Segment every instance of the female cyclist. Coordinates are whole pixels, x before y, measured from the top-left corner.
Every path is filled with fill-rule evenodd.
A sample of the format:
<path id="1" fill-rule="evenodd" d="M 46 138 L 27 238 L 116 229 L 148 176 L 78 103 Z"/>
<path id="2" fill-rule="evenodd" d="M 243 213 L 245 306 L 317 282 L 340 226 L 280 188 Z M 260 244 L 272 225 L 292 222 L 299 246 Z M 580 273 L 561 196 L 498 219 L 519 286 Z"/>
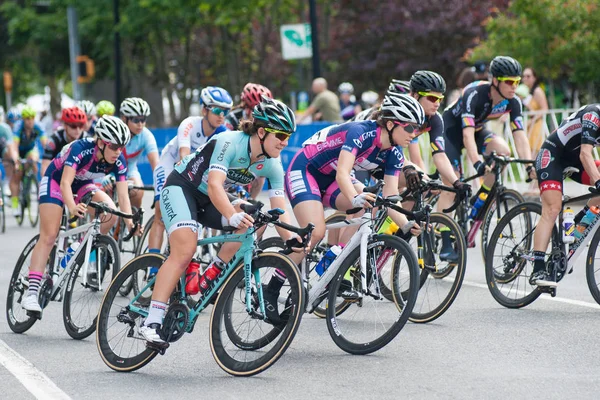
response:
<path id="1" fill-rule="evenodd" d="M 286 205 L 283 188 L 284 173 L 279 156 L 296 127 L 294 114 L 286 105 L 278 101 L 263 97 L 262 101 L 253 109 L 253 121 L 243 121 L 241 125 L 242 131 L 226 132 L 209 141 L 176 165 L 174 170 L 169 176 L 161 194 L 160 205 L 171 248 L 169 256 L 158 272 L 148 316 L 139 332 L 147 341 L 161 345 L 165 343 L 159 334 L 168 300 L 176 285 L 195 253 L 198 235 L 199 224 L 221 230 L 224 226 L 236 228 L 239 233 L 252 226 L 253 218 L 240 209 L 241 202 L 228 195 L 226 189 L 232 185 L 249 183 L 261 176 L 267 177 L 271 185 L 270 198 L 271 207 L 285 209 Z M 224 243 L 217 257 L 209 267 L 221 270 L 239 248 L 239 243 Z M 286 231 L 278 231 L 284 239 L 291 239 L 293 235 Z M 281 218 L 285 223 L 289 220 L 285 214 Z M 204 212 L 198 213 L 201 208 Z"/>
<path id="2" fill-rule="evenodd" d="M 99 121 L 96 127 L 96 139 L 87 138 L 75 141 L 65 147 L 59 156 L 52 161 L 41 181 L 39 190 L 40 236 L 32 254 L 29 276 L 29 286 L 27 295 L 22 302 L 22 307 L 28 311 L 41 312 L 42 310 L 38 301 L 39 288 L 51 250 L 54 245 L 59 229 L 65 204 L 71 216 L 83 217 L 87 209 L 85 204 L 75 202 L 75 193 L 79 200 L 88 192 L 95 190 L 94 179 L 102 177 L 108 173 L 113 172 L 117 178 L 117 188 L 121 209 L 127 213 L 131 213 L 126 180 L 126 166 L 122 152 L 130 137 L 130 133 L 126 125 L 116 117 L 104 116 Z M 93 197 L 93 201 L 106 203 L 115 208 L 114 204 L 108 195 L 101 191 L 96 191 Z M 117 217 L 108 217 L 101 225 L 102 233 L 106 234 L 116 221 Z M 129 229 L 133 229 L 133 221 L 126 220 Z"/>
<path id="3" fill-rule="evenodd" d="M 62 109 L 61 120 L 63 123 L 63 128 L 59 129 L 49 137 L 46 143 L 42 159 L 41 174 L 43 175 L 53 159 L 59 155 L 63 148 L 65 146 L 75 140 L 81 139 L 87 122 L 87 117 L 84 111 L 77 107 L 75 107 Z"/>

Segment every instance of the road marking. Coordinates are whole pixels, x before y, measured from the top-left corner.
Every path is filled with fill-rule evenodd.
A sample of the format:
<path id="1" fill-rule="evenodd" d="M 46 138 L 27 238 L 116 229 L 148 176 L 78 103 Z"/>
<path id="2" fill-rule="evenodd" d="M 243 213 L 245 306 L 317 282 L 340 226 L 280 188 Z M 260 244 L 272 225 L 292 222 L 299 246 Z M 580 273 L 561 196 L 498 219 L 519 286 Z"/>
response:
<path id="1" fill-rule="evenodd" d="M 539 299 L 550 301 L 558 302 L 584 307 L 595 309 L 600 309 L 600 305 L 596 303 L 589 302 L 571 299 L 558 297 L 554 297 L 542 295 Z M 475 282 L 467 281 L 463 281 L 463 285 L 465 285 L 484 289 L 489 290 L 488 285 Z M 524 291 L 520 291 L 521 294 L 526 295 L 529 294 Z"/>
<path id="2" fill-rule="evenodd" d="M 36 399 L 45 400 L 66 400 L 71 398 L 64 392 L 41 371 L 36 368 L 33 364 L 24 358 L 7 345 L 4 341 L 0 340 L 0 365 L 4 366 L 7 370 L 17 378 L 21 383 Z"/>

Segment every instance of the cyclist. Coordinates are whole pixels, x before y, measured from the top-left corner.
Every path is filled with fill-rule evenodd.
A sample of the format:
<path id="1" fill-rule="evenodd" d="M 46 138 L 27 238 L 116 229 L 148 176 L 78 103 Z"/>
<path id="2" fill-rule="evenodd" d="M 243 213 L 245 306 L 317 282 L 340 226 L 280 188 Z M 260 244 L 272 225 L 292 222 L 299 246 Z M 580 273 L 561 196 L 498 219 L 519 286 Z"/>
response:
<path id="1" fill-rule="evenodd" d="M 379 104 L 377 104 L 378 95 L 374 92 L 364 92 L 362 96 L 369 95 L 375 99 L 373 104 L 364 102 L 372 105 L 357 114 L 351 121 L 363 121 L 372 119 L 371 116 L 378 108 Z M 406 94 L 410 93 L 410 85 L 408 81 L 393 79 L 392 80 L 389 85 L 388 90 L 389 93 Z"/>
<path id="2" fill-rule="evenodd" d="M 14 126 L 13 135 L 14 146 L 18 149 L 19 160 L 26 159 L 31 165 L 33 170 L 37 175 L 39 156 L 37 144 L 38 139 L 44 147 L 46 139 L 44 132 L 40 125 L 35 122 L 36 111 L 30 106 L 25 106 L 21 112 L 22 120 L 16 122 Z M 17 166 L 13 174 L 10 182 L 10 186 L 12 201 L 13 215 L 19 216 L 18 199 L 20 182 L 22 178 L 23 171 Z"/>
<path id="3" fill-rule="evenodd" d="M 10 165 L 5 165 L 5 169 L 7 166 L 7 175 L 10 176 L 13 174 L 12 169 L 14 165 L 17 165 L 18 161 L 18 155 L 13 145 L 13 139 L 12 130 L 9 125 L 2 122 L 0 122 L 0 159 L 6 161 L 10 162 Z M 0 198 L 0 205 L 5 199 Z M 3 183 L 1 178 L 0 180 L 0 184 L 4 184 Z"/>
<path id="4" fill-rule="evenodd" d="M 233 102 L 230 95 L 225 89 L 218 87 L 207 87 L 202 89 L 200 97 L 202 105 L 202 117 L 192 116 L 183 120 L 179 126 L 176 137 L 170 140 L 161 153 L 160 162 L 154 170 L 155 203 L 160 200 L 160 193 L 167 178 L 173 170 L 175 163 L 184 158 L 208 141 L 211 137 L 227 130 L 223 124 L 224 120 L 230 113 Z M 161 249 L 164 230 L 164 225 L 162 221 L 160 207 L 156 203 L 154 222 L 149 233 L 149 252 L 159 253 Z"/>
<path id="5" fill-rule="evenodd" d="M 348 82 L 344 82 L 339 85 L 338 89 L 340 101 L 341 115 L 344 121 L 348 121 L 357 115 L 362 111 L 362 107 L 355 101 L 353 99 L 354 88 L 352 84 Z"/>
<path id="6" fill-rule="evenodd" d="M 238 130 L 240 121 L 243 119 L 247 119 L 251 118 L 253 109 L 261 100 L 261 95 L 269 98 L 273 98 L 271 91 L 266 87 L 262 85 L 253 83 L 247 83 L 244 87 L 241 94 L 241 103 L 232 109 L 230 113 L 228 113 L 225 119 L 225 126 L 230 130 Z"/>
<path id="7" fill-rule="evenodd" d="M 97 117 L 100 118 L 104 115 L 110 115 L 110 116 L 114 115 L 114 114 L 116 110 L 114 105 L 112 102 L 105 100 L 101 100 L 103 101 L 99 101 L 96 105 Z"/>
<path id="8" fill-rule="evenodd" d="M 132 181 L 135 186 L 142 186 L 143 184 L 137 165 L 138 160 L 142 159 L 142 155 L 146 155 L 153 173 L 159 161 L 159 156 L 157 144 L 153 133 L 145 126 L 147 118 L 150 114 L 150 108 L 147 102 L 140 98 L 133 97 L 127 98 L 120 104 L 120 117 L 127 125 L 131 133 L 131 139 L 127 145 L 123 154 L 127 162 L 127 180 Z M 140 208 L 143 198 L 144 191 L 134 191 L 130 194 L 131 204 L 135 207 Z M 109 176 L 103 182 L 104 187 L 108 187 L 108 182 Z"/>
<path id="9" fill-rule="evenodd" d="M 86 123 L 87 123 L 87 117 L 84 111 L 80 108 L 75 106 L 76 107 L 66 108 L 62 110 L 61 119 L 63 123 L 63 128 L 59 129 L 51 135 L 46 143 L 42 157 L 41 174 L 43 175 L 53 159 L 59 155 L 65 145 L 82 138 Z"/>
<path id="10" fill-rule="evenodd" d="M 461 182 L 445 152 L 444 122 L 441 116 L 437 111 L 446 91 L 446 83 L 442 76 L 434 72 L 422 70 L 414 73 L 410 81 L 410 95 L 419 101 L 425 112 L 425 123 L 420 133 L 429 132 L 429 140 L 433 161 L 445 184 L 453 186 L 460 191 L 461 196 L 467 196 L 470 191 L 470 186 Z M 441 232 L 442 238 L 442 247 L 440 251 L 440 259 L 447 261 L 456 261 L 458 256 L 452 242 L 449 228 L 444 226 L 445 230 Z M 421 154 L 417 137 L 409 145 L 410 160 L 422 170 L 426 170 Z"/>
<path id="11" fill-rule="evenodd" d="M 264 98 L 253 110 L 253 120 L 244 120 L 241 125 L 242 131 L 226 132 L 209 141 L 176 165 L 175 169 L 169 176 L 161 194 L 160 204 L 171 247 L 170 255 L 158 271 L 148 316 L 140 331 L 146 340 L 159 345 L 164 343 L 159 333 L 168 299 L 196 251 L 198 224 L 217 229 L 228 227 L 237 228 L 237 232 L 242 232 L 252 226 L 253 218 L 239 209 L 242 201 L 227 195 L 226 188 L 233 185 L 250 183 L 259 176 L 266 176 L 271 184 L 270 201 L 272 207 L 285 209 L 286 204 L 283 188 L 284 172 L 279 155 L 286 146 L 290 135 L 295 131 L 296 125 L 294 114 L 286 105 L 276 100 Z M 218 255 L 209 268 L 222 269 L 239 248 L 239 243 L 224 243 Z M 289 240 L 294 234 L 280 230 L 281 236 Z M 282 221 L 289 220 L 284 213 Z M 204 212 L 198 213 L 201 208 Z"/>
<path id="12" fill-rule="evenodd" d="M 563 169 L 567 167 L 576 167 L 580 172 L 571 176 L 573 180 L 582 184 L 595 186 L 596 190 L 600 190 L 600 173 L 598 169 L 599 161 L 594 161 L 593 148 L 600 145 L 600 102 L 581 107 L 560 124 L 557 130 L 548 136 L 541 148 L 536 160 L 536 171 L 539 181 L 539 185 L 542 204 L 542 214 L 534 233 L 534 269 L 529 281 L 533 285 L 554 287 L 558 285 L 546 270 L 545 261 L 546 251 L 555 222 L 562 208 L 563 182 Z M 590 200 L 583 210 L 579 212 L 575 219 L 575 223 L 579 222 L 588 210 L 590 205 L 598 205 L 598 197 Z"/>
<path id="13" fill-rule="evenodd" d="M 84 129 L 88 136 L 93 137 L 95 128 L 97 121 L 97 115 L 96 117 L 97 112 L 96 107 L 93 102 L 86 100 L 82 100 L 77 102 L 76 106 L 83 110 L 85 113 L 87 118 L 87 122 Z"/>
<path id="14" fill-rule="evenodd" d="M 10 108 L 12 109 L 9 109 L 6 115 L 6 122 L 10 127 L 12 132 L 13 129 L 14 131 L 14 126 L 20 119 L 21 121 L 21 115 L 19 111 L 15 108 Z"/>
<path id="15" fill-rule="evenodd" d="M 75 141 L 64 148 L 58 157 L 52 161 L 41 181 L 39 202 L 40 216 L 40 237 L 32 253 L 31 264 L 29 272 L 29 286 L 27 294 L 22 303 L 23 308 L 30 311 L 41 312 L 38 297 L 39 288 L 48 259 L 58 233 L 63 213 L 63 207 L 66 206 L 71 216 L 83 217 L 88 208 L 82 203 L 77 204 L 74 198 L 74 193 L 79 200 L 87 193 L 96 190 L 93 180 L 113 171 L 117 178 L 117 190 L 121 209 L 127 213 L 131 212 L 126 181 L 126 163 L 122 153 L 131 136 L 127 127 L 119 118 L 104 115 L 99 121 L 96 127 L 96 139 L 88 138 Z M 119 218 L 108 214 L 102 223 L 101 232 L 105 235 Z M 114 208 L 114 204 L 109 196 L 101 191 L 96 191 L 93 196 L 94 201 L 107 203 Z M 126 219 L 129 229 L 133 229 L 133 221 Z"/>
<path id="16" fill-rule="evenodd" d="M 482 174 L 490 169 L 481 159 L 480 154 L 488 154 L 494 151 L 501 155 L 509 155 L 510 151 L 508 145 L 504 139 L 485 128 L 486 121 L 500 118 L 504 114 L 510 114 L 512 133 L 519 156 L 524 159 L 531 159 L 531 151 L 522 120 L 522 104 L 515 91 L 521 79 L 522 69 L 521 64 L 512 57 L 498 56 L 491 61 L 490 68 L 492 82 L 482 81 L 475 82 L 466 87 L 459 99 L 443 112 L 445 144 L 445 151 L 455 170 L 459 173 L 461 169 L 460 164 L 461 150 L 465 147 L 469 159 L 478 173 Z M 482 193 L 488 193 L 495 177 L 489 173 L 485 177 L 483 183 L 476 196 L 471 197 L 473 201 Z M 438 205 L 443 209 L 448 208 L 453 203 L 453 193 L 442 191 Z M 535 168 L 530 164 L 526 169 L 530 178 L 535 180 Z"/>
<path id="17" fill-rule="evenodd" d="M 403 150 L 416 135 L 425 121 L 424 110 L 417 100 L 406 94 L 387 93 L 379 111 L 374 115 L 375 121 L 350 122 L 324 129 L 305 142 L 302 149 L 294 156 L 287 170 L 285 187 L 297 220 L 302 227 L 311 222 L 315 225 L 312 235 L 312 243 L 317 243 L 323 238 L 325 231 L 324 205 L 343 211 L 354 208 L 370 208 L 376 195 L 361 191 L 365 187 L 351 176 L 352 169 L 370 171 L 382 167 L 385 172 L 383 193 L 385 197 L 398 194 L 399 178 L 405 166 Z M 397 225 L 406 233 L 410 232 L 417 235 L 421 232 L 419 226 L 407 220 L 405 216 L 393 210 L 389 210 L 389 214 Z M 276 281 L 271 280 L 264 297 L 275 295 L 280 291 Z M 346 288 L 341 295 L 347 299 L 357 294 L 344 284 Z M 302 262 L 303 254 L 291 254 L 291 259 L 298 263 Z"/>

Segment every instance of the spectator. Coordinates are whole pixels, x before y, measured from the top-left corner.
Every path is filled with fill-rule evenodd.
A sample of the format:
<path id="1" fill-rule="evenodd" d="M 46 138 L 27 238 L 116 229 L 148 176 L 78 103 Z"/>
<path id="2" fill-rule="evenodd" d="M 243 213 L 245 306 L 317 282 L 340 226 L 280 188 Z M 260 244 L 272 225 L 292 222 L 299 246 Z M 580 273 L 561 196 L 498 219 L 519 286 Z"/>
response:
<path id="1" fill-rule="evenodd" d="M 530 67 L 524 69 L 523 74 L 523 82 L 529 89 L 530 94 L 523 99 L 523 105 L 530 111 L 537 111 L 539 112 L 548 110 L 548 102 L 544 91 L 540 86 L 538 77 L 534 69 Z M 535 158 L 545 138 L 546 132 L 544 132 L 544 115 L 538 114 L 530 116 L 527 125 L 527 131 L 530 144 L 532 150 L 532 154 Z"/>
<path id="2" fill-rule="evenodd" d="M 324 78 L 320 77 L 313 80 L 312 87 L 312 92 L 316 95 L 312 103 L 298 120 L 299 124 L 310 116 L 313 116 L 313 120 L 316 121 L 343 122 L 340 113 L 340 103 L 336 94 L 327 89 L 327 82 Z"/>
<path id="3" fill-rule="evenodd" d="M 352 84 L 348 82 L 344 82 L 339 85 L 338 89 L 340 101 L 341 116 L 345 122 L 349 120 L 362 111 L 361 106 L 355 101 L 356 99 L 354 95 L 354 88 Z"/>
<path id="4" fill-rule="evenodd" d="M 53 127 L 54 121 L 51 115 L 51 111 L 50 111 L 46 109 L 40 113 L 40 124 L 42 127 L 45 133 L 49 136 L 53 131 Z"/>
<path id="5" fill-rule="evenodd" d="M 462 70 L 458 76 L 456 82 L 457 88 L 449 93 L 446 99 L 447 103 L 446 104 L 447 106 L 452 105 L 455 101 L 459 99 L 461 95 L 464 88 L 469 84 L 477 80 L 477 75 L 475 71 L 474 67 L 467 67 Z"/>
<path id="6" fill-rule="evenodd" d="M 475 75 L 475 79 L 473 80 L 485 80 L 485 81 L 489 80 L 488 72 L 487 69 L 487 65 L 485 61 L 476 61 L 471 69 L 471 70 Z"/>

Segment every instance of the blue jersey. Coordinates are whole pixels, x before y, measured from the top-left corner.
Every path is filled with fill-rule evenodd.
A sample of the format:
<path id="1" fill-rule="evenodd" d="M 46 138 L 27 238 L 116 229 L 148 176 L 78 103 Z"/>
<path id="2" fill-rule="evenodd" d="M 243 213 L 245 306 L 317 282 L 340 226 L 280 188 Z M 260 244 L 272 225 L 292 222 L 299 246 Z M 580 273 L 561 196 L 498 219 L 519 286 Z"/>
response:
<path id="1" fill-rule="evenodd" d="M 26 153 L 34 149 L 36 145 L 36 140 L 40 139 L 45 139 L 45 134 L 43 129 L 38 123 L 34 123 L 33 129 L 29 136 L 27 136 L 24 130 L 24 120 L 20 120 L 15 123 L 13 130 L 13 139 L 18 145 L 19 153 L 22 154 Z"/>
<path id="2" fill-rule="evenodd" d="M 129 177 L 133 174 L 137 173 L 137 162 L 143 155 L 147 155 L 154 152 L 158 153 L 158 149 L 156 141 L 151 131 L 144 127 L 141 133 L 137 135 L 132 135 L 130 142 L 127 145 L 123 153 L 127 162 L 128 173 Z"/>

